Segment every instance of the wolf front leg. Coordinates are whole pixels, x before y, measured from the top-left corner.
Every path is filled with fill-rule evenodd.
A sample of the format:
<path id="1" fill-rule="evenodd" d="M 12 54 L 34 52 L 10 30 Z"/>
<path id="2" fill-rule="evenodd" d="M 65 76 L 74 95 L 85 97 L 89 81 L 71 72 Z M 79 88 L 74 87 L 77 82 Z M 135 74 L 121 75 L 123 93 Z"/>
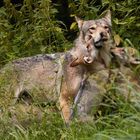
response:
<path id="1" fill-rule="evenodd" d="M 62 117 L 63 117 L 66 124 L 68 126 L 71 120 L 72 119 L 71 114 L 73 110 L 71 110 L 72 108 L 73 103 L 74 99 L 76 96 L 79 90 L 82 79 L 78 74 L 76 77 L 76 75 L 73 77 L 69 75 L 69 78 L 71 78 L 71 81 L 70 79 L 67 81 L 64 80 L 62 83 L 62 85 L 59 101 L 60 101 L 60 105 L 62 113 Z"/>
<path id="2" fill-rule="evenodd" d="M 59 99 L 61 111 L 62 118 L 63 118 L 66 125 L 67 126 L 69 126 L 70 120 L 70 116 L 71 112 L 70 107 L 70 97 L 68 93 L 67 87 L 65 81 L 62 85 L 62 87 Z"/>

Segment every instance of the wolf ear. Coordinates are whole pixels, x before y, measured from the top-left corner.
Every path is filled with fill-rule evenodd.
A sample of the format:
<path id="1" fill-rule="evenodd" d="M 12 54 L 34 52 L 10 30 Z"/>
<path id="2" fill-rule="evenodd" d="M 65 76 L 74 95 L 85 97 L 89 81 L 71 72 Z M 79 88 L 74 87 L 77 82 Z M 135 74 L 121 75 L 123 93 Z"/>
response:
<path id="1" fill-rule="evenodd" d="M 111 19 L 111 11 L 109 10 L 107 10 L 105 17 L 104 17 L 110 26 L 112 26 Z"/>
<path id="2" fill-rule="evenodd" d="M 78 28 L 81 30 L 83 23 L 83 19 L 82 21 L 79 17 L 75 16 L 75 19 L 78 24 Z"/>

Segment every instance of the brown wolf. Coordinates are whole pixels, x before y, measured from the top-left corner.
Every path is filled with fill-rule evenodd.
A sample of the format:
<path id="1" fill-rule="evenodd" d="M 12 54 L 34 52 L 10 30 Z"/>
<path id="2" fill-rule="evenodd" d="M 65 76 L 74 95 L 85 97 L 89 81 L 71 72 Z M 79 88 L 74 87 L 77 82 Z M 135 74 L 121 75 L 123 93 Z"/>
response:
<path id="1" fill-rule="evenodd" d="M 111 58 L 111 53 L 112 41 L 111 36 L 112 38 L 111 29 L 111 15 L 109 10 L 103 19 L 93 20 L 84 21 L 76 17 L 76 21 L 77 21 L 80 32 L 79 36 L 78 37 L 75 42 L 75 46 L 79 51 L 73 51 L 73 50 L 66 54 L 65 57 L 63 67 L 63 78 L 62 87 L 60 95 L 60 106 L 62 110 L 62 114 L 66 123 L 69 123 L 71 116 L 71 110 L 70 110 L 72 102 L 76 96 L 80 87 L 81 82 L 83 78 L 84 74 L 92 73 L 109 67 L 110 66 Z M 92 60 L 89 65 L 84 64 L 80 63 L 80 65 L 73 65 L 76 67 L 71 67 L 71 63 L 76 52 L 77 53 L 79 54 L 79 52 L 81 49 L 82 51 L 85 46 L 90 55 L 87 56 L 91 56 Z M 81 56 L 81 55 L 82 54 L 78 55 Z"/>

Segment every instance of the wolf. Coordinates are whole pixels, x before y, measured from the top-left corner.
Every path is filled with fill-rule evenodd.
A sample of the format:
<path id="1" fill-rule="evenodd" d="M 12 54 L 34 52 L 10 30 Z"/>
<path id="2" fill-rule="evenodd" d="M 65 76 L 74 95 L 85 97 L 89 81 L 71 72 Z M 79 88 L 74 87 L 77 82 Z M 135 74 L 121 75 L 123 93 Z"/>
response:
<path id="1" fill-rule="evenodd" d="M 88 65 L 85 65 L 85 63 L 80 63 L 80 65 L 70 65 L 75 61 L 72 61 L 73 58 L 76 52 L 77 53 L 81 56 L 79 52 L 80 51 L 72 51 L 68 53 L 66 53 L 64 61 L 63 70 L 64 71 L 63 76 L 62 88 L 61 89 L 60 96 L 59 101 L 60 99 L 60 105 L 62 112 L 62 116 L 63 116 L 66 123 L 68 125 L 71 119 L 71 105 L 73 101 L 77 98 L 77 94 L 79 91 L 81 85 L 87 85 L 85 84 L 86 80 L 89 75 L 93 74 L 105 69 L 110 69 L 110 65 L 113 57 L 112 55 L 114 55 L 115 60 L 119 62 L 119 64 L 123 64 L 131 63 L 132 65 L 132 62 L 128 56 L 123 48 L 116 48 L 112 38 L 112 31 L 111 16 L 111 12 L 107 11 L 106 15 L 103 18 L 95 20 L 89 20 L 85 21 L 80 19 L 81 18 L 76 17 L 76 22 L 77 20 L 79 30 L 80 32 L 78 37 L 75 41 L 75 48 L 79 48 L 76 50 L 83 50 L 83 46 L 87 46 L 87 51 L 90 52 L 90 56 L 89 54 L 87 55 L 92 57 L 92 59 Z M 83 93 L 88 91 L 85 86 L 85 90 L 84 88 Z M 109 77 L 111 75 L 108 75 L 108 79 Z M 83 45 L 83 44 L 87 44 L 88 45 Z M 85 83 L 83 84 L 83 80 Z"/>
<path id="2" fill-rule="evenodd" d="M 22 95 L 26 95 L 28 92 L 34 100 L 41 98 L 45 101 L 54 101 L 56 102 L 59 97 L 60 106 L 65 122 L 68 123 L 70 122 L 70 114 L 71 102 L 76 96 L 80 87 L 81 82 L 84 78 L 84 75 L 90 74 L 95 72 L 106 68 L 110 66 L 111 56 L 110 49 L 112 45 L 111 24 L 111 15 L 109 11 L 102 19 L 94 20 L 89 20 L 85 21 L 80 19 L 81 18 L 75 17 L 78 24 L 79 30 L 79 34 L 78 38 L 74 41 L 74 47 L 69 51 L 65 53 L 47 54 L 24 58 L 16 60 L 5 66 L 1 71 L 1 75 L 5 73 L 5 72 L 9 73 L 8 77 L 9 81 L 12 80 L 9 85 L 6 89 L 13 93 L 10 98 L 14 99 L 13 103 L 17 102 L 17 99 Z"/>
<path id="3" fill-rule="evenodd" d="M 111 84 L 115 85 L 116 93 L 113 92 L 117 98 L 120 97 L 126 101 L 133 102 L 133 104 L 138 102 L 139 101 L 140 83 L 140 79 L 139 75 L 140 71 L 140 60 L 138 56 L 136 54 L 139 52 L 135 49 L 130 47 L 126 48 L 125 48 L 114 47 L 110 50 L 112 55 L 111 60 L 111 66 L 110 68 L 95 72 L 95 73 L 89 76 L 85 83 L 82 96 L 81 95 L 80 100 L 77 105 L 77 110 L 78 120 L 85 122 L 89 121 L 93 122 L 94 117 L 98 110 L 102 111 L 102 109 L 98 107 L 102 106 L 102 101 L 104 105 L 104 98 L 108 97 L 108 87 L 110 91 L 110 87 L 111 86 L 107 86 Z M 134 52 L 136 53 L 132 53 L 132 50 Z"/>
<path id="4" fill-rule="evenodd" d="M 80 65 L 73 65 L 76 67 L 72 67 L 71 63 L 75 61 L 72 61 L 72 60 L 75 54 L 73 51 L 71 51 L 65 55 L 64 63 L 63 68 L 63 79 L 62 86 L 59 99 L 60 101 L 60 105 L 62 112 L 62 114 L 67 125 L 68 124 L 69 124 L 71 117 L 71 105 L 74 100 L 75 99 L 80 88 L 81 82 L 84 78 L 84 75 L 88 75 L 104 69 L 109 68 L 111 60 L 111 49 L 113 45 L 112 39 L 111 22 L 111 14 L 109 10 L 104 17 L 100 19 L 94 20 L 89 20 L 85 21 L 80 19 L 81 18 L 76 17 L 76 22 L 77 20 L 79 30 L 80 32 L 78 37 L 75 42 L 75 47 L 79 49 L 76 50 L 83 50 L 84 46 L 86 46 L 88 52 L 90 52 L 90 56 L 92 57 L 92 61 L 87 65 L 81 63 Z M 79 51 L 75 51 L 75 52 L 79 54 Z M 86 44 L 88 45 L 83 45 Z"/>
<path id="5" fill-rule="evenodd" d="M 26 99 L 25 103 L 29 104 L 33 99 L 35 102 L 36 98 L 39 102 L 51 102 L 57 102 L 58 98 L 59 98 L 60 92 L 61 82 L 63 74 L 62 65 L 65 54 L 66 53 L 56 53 L 54 54 L 42 54 L 30 57 L 23 58 L 15 60 L 12 62 L 7 64 L 4 68 L 0 70 L 0 80 L 1 78 L 0 88 L 1 92 L 3 92 L 4 96 L 10 98 L 9 100 L 13 99 L 11 104 L 15 104 L 18 100 L 19 98 L 24 96 L 24 102 Z M 79 46 L 74 47 L 69 51 L 73 54 L 71 63 L 71 67 L 75 67 L 75 66 L 83 64 L 87 65 L 91 63 L 93 60 L 95 54 L 90 52 L 94 51 L 93 50 L 93 46 L 91 45 L 92 39 L 91 39 L 86 43 L 82 44 L 81 48 L 79 50 Z M 3 86 L 4 86 L 6 85 L 7 85 L 3 91 Z M 12 93 L 11 96 L 9 97 L 9 92 L 10 93 Z M 4 83 L 7 82 L 9 83 Z"/>

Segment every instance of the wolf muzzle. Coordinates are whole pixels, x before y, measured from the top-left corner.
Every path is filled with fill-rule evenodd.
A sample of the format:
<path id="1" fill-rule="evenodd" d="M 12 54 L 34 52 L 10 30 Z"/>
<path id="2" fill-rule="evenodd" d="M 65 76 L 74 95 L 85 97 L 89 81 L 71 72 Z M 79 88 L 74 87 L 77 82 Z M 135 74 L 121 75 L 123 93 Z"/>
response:
<path id="1" fill-rule="evenodd" d="M 99 39 L 96 41 L 94 41 L 94 45 L 97 49 L 101 49 L 104 45 L 104 41 L 105 42 L 108 40 L 107 35 L 105 32 L 101 32 L 99 35 Z"/>

